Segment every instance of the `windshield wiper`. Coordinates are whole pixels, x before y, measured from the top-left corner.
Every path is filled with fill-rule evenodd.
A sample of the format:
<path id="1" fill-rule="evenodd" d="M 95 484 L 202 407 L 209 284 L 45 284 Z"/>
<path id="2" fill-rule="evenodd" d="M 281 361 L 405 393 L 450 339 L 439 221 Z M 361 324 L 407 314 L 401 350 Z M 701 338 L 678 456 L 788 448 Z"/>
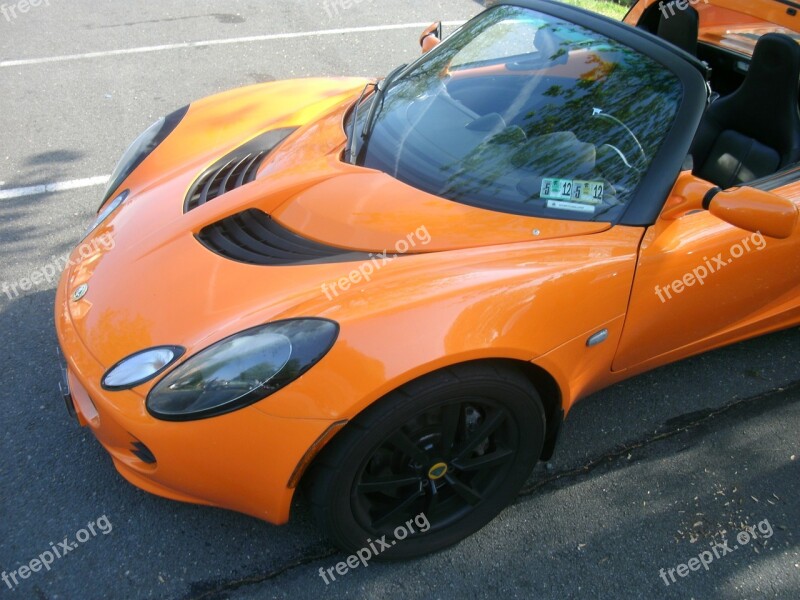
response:
<path id="1" fill-rule="evenodd" d="M 349 140 L 350 144 L 349 149 L 349 163 L 355 165 L 356 163 L 357 149 L 356 126 L 359 108 L 367 91 L 371 87 L 376 86 L 376 84 L 372 82 L 366 84 L 361 93 L 353 108 L 351 119 L 352 123 L 350 129 L 350 133 Z"/>
<path id="2" fill-rule="evenodd" d="M 375 84 L 375 92 L 370 109 L 361 134 L 362 139 L 367 140 L 371 134 L 374 126 L 375 121 L 382 107 L 384 95 L 392 84 L 400 72 L 405 69 L 407 65 L 403 64 L 394 69 L 381 81 Z"/>

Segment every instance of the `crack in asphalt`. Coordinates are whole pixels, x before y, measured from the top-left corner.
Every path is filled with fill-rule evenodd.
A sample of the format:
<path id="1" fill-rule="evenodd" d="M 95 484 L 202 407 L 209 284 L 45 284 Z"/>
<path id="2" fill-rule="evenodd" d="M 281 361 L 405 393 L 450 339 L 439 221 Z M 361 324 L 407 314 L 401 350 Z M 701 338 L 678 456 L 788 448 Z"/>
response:
<path id="1" fill-rule="evenodd" d="M 730 413 L 775 397 L 779 397 L 800 389 L 800 379 L 774 390 L 737 400 L 720 407 L 685 414 L 669 420 L 661 426 L 667 429 L 658 430 L 650 436 L 623 444 L 579 466 L 556 472 L 522 488 L 512 505 L 526 502 L 538 491 L 544 488 L 559 489 L 565 485 L 562 480 L 574 481 L 590 474 L 602 465 L 609 465 L 618 459 L 640 449 L 696 429 Z M 259 584 L 275 579 L 292 570 L 338 554 L 338 549 L 329 547 L 312 554 L 304 555 L 283 564 L 265 573 L 228 581 L 206 582 L 198 582 L 191 585 L 191 590 L 184 600 L 218 600 L 225 598 L 224 594 L 246 586 Z M 773 407 L 768 403 L 764 403 L 762 407 L 757 407 L 755 414 L 759 414 Z M 637 461 L 630 460 L 625 466 Z M 610 467 L 615 469 L 624 467 Z"/>
<path id="2" fill-rule="evenodd" d="M 651 436 L 638 440 L 631 441 L 588 461 L 580 466 L 555 473 L 521 489 L 514 504 L 531 495 L 536 491 L 546 486 L 551 486 L 558 490 L 557 481 L 568 478 L 576 478 L 587 475 L 602 465 L 610 463 L 636 450 L 692 430 L 729 413 L 776 396 L 781 396 L 794 391 L 800 389 L 800 379 L 774 390 L 737 400 L 720 407 L 688 413 L 669 420 L 663 425 L 669 429 L 654 432 Z M 766 405 L 758 413 L 771 407 Z"/>
<path id="3" fill-rule="evenodd" d="M 315 554 L 300 557 L 277 567 L 264 574 L 254 575 L 226 582 L 218 582 L 214 584 L 198 583 L 192 584 L 193 591 L 186 596 L 185 600 L 215 600 L 224 598 L 223 593 L 235 591 L 241 587 L 263 583 L 278 577 L 288 571 L 329 557 L 337 554 L 340 550 L 333 548 L 327 548 Z"/>

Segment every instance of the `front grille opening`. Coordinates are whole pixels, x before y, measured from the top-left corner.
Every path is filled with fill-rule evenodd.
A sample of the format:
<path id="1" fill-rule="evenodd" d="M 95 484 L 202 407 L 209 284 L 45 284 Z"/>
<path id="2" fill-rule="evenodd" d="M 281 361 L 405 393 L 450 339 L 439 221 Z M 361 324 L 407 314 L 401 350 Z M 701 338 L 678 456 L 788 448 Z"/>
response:
<path id="1" fill-rule="evenodd" d="M 189 211 L 231 191 L 255 180 L 258 171 L 269 151 L 264 151 L 233 157 L 220 167 L 211 169 L 202 175 L 194 184 L 187 195 L 185 206 L 185 211 Z"/>
<path id="2" fill-rule="evenodd" d="M 307 239 L 287 229 L 275 221 L 267 214 L 257 209 L 249 209 L 226 218 L 203 228 L 197 236 L 198 241 L 214 253 L 234 261 L 255 265 L 283 266 L 301 263 L 339 262 L 354 260 L 369 260 L 369 254 L 355 252 L 318 243 Z"/>
<path id="3" fill-rule="evenodd" d="M 131 453 L 141 461 L 149 465 L 153 465 L 157 462 L 155 457 L 151 450 L 142 442 L 138 440 L 131 442 Z"/>

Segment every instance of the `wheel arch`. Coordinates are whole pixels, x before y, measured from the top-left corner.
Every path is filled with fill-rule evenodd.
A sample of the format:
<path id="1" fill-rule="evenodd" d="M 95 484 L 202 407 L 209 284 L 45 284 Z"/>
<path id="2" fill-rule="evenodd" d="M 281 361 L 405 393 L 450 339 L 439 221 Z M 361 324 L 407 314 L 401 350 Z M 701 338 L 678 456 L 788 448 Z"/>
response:
<path id="1" fill-rule="evenodd" d="M 517 370 L 533 385 L 540 397 L 544 411 L 546 427 L 545 440 L 540 460 L 549 460 L 552 456 L 564 416 L 563 395 L 556 379 L 542 367 L 523 360 L 510 358 L 482 358 L 458 362 L 438 367 L 401 383 L 393 391 L 427 377 L 456 366 L 476 364 L 491 364 L 499 367 Z M 313 456 L 304 458 L 305 467 L 301 475 L 296 478 L 296 486 L 302 488 L 317 459 L 324 454 L 324 448 L 347 431 L 351 422 L 385 399 L 392 391 L 365 406 L 346 423 L 321 443 L 312 447 Z"/>

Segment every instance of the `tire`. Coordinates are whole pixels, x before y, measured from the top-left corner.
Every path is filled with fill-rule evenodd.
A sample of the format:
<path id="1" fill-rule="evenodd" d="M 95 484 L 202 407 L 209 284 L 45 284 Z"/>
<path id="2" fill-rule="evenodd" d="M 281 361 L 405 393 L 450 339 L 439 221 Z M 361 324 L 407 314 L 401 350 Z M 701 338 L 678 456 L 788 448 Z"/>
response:
<path id="1" fill-rule="evenodd" d="M 404 559 L 427 554 L 455 544 L 483 527 L 514 499 L 541 455 L 545 434 L 545 416 L 541 401 L 533 385 L 518 371 L 492 363 L 463 364 L 430 374 L 393 391 L 350 422 L 346 428 L 323 449 L 304 481 L 315 520 L 327 536 L 346 553 L 371 548 L 372 559 Z"/>

